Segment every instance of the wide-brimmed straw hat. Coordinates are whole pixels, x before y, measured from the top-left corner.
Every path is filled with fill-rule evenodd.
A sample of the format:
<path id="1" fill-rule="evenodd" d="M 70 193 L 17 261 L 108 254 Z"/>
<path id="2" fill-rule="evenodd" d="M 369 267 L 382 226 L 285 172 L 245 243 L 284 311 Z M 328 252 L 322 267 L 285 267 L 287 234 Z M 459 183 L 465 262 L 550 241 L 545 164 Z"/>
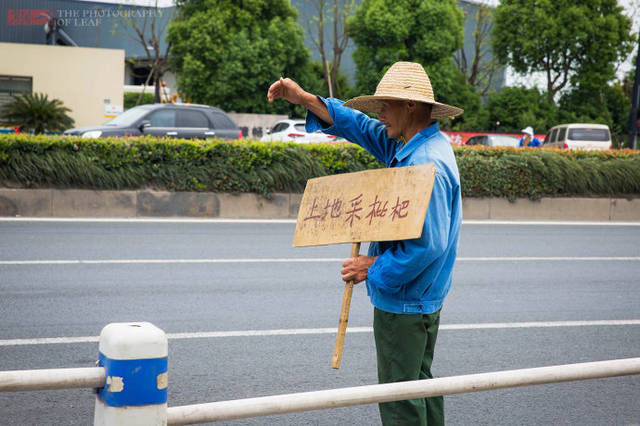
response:
<path id="1" fill-rule="evenodd" d="M 435 101 L 433 90 L 428 76 L 421 64 L 408 62 L 395 62 L 388 70 L 378 84 L 374 95 L 360 96 L 347 101 L 344 105 L 364 112 L 379 112 L 381 108 L 381 101 L 386 100 L 413 101 L 426 103 L 432 105 L 431 118 L 436 119 L 453 117 L 463 113 L 462 109 Z"/>
<path id="2" fill-rule="evenodd" d="M 529 126 L 524 129 L 520 130 L 522 131 L 520 132 L 530 135 L 532 138 L 534 134 L 533 128 L 530 126 Z"/>

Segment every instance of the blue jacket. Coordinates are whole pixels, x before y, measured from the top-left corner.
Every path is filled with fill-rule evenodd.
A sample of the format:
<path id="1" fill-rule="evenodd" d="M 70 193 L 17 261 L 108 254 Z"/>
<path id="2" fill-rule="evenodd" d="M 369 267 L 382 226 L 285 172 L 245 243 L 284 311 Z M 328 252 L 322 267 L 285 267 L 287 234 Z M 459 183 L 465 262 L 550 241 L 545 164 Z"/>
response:
<path id="1" fill-rule="evenodd" d="M 543 144 L 534 136 L 530 142 L 528 146 L 529 147 L 539 147 Z M 524 136 L 520 139 L 519 143 L 519 147 L 523 147 L 524 137 Z"/>
<path id="2" fill-rule="evenodd" d="M 457 253 L 459 232 L 462 218 L 462 207 L 459 174 L 453 151 L 448 141 L 440 131 L 437 123 L 422 130 L 404 145 L 387 136 L 384 124 L 356 110 L 343 106 L 340 100 L 319 98 L 325 103 L 334 122 L 333 126 L 328 126 L 309 110 L 307 114 L 306 130 L 310 133 L 319 129 L 326 133 L 342 137 L 363 147 L 387 167 L 420 165 L 433 162 L 436 170 L 434 185 L 421 237 L 409 240 L 370 243 L 368 256 L 379 256 L 368 271 L 367 290 L 373 305 L 386 312 L 412 314 L 427 314 L 436 312 L 441 308 L 451 285 L 453 268 Z"/>

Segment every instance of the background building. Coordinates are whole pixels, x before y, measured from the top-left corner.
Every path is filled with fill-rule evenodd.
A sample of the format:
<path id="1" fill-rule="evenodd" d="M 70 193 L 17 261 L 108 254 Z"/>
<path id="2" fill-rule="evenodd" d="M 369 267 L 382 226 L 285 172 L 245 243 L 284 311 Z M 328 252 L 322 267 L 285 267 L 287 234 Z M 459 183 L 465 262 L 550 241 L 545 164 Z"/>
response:
<path id="1" fill-rule="evenodd" d="M 123 90 L 134 91 L 147 80 L 149 73 L 147 49 L 154 55 L 152 46 L 143 44 L 137 35 L 134 26 L 144 30 L 148 35 L 152 22 L 158 31 L 163 30 L 175 12 L 172 1 L 157 0 L 158 7 L 145 7 L 156 4 L 155 0 L 86 1 L 80 0 L 1 0 L 0 6 L 0 105 L 4 104 L 11 95 L 28 92 L 42 92 L 59 99 L 72 109 L 72 115 L 78 126 L 101 124 L 123 108 Z M 171 73 L 166 73 L 162 78 L 166 83 L 163 93 L 168 98 L 175 90 L 175 79 Z M 78 91 L 74 87 L 86 87 L 79 100 Z M 160 50 L 164 53 L 166 44 L 161 36 Z M 118 85 L 118 93 L 113 92 L 113 85 Z M 146 92 L 153 93 L 153 88 L 147 88 Z M 64 87 L 72 90 L 60 90 Z M 60 80 L 53 82 L 54 77 Z"/>
<path id="2" fill-rule="evenodd" d="M 19 43 L 0 43 L 0 56 L 4 59 L 0 63 L 0 101 L 7 101 L 11 95 L 21 93 L 45 93 L 51 98 L 61 99 L 66 107 L 71 108 L 71 116 L 79 127 L 93 125 L 106 121 L 105 116 L 112 115 L 122 110 L 124 69 L 122 65 L 124 60 L 124 51 L 119 49 L 73 48 L 62 46 L 53 46 Z"/>

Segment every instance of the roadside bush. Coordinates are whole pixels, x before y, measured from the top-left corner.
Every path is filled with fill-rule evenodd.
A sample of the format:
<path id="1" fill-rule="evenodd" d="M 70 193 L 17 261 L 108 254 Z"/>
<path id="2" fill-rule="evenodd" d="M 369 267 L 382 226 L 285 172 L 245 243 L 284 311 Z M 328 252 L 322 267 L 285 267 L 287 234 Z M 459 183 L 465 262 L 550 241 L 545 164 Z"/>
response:
<path id="1" fill-rule="evenodd" d="M 251 141 L 204 141 L 146 138 L 117 138 L 87 139 L 72 137 L 19 134 L 0 135 L 0 185 L 30 188 L 78 188 L 104 190 L 155 188 L 173 191 L 250 192 L 269 196 L 274 192 L 302 192 L 308 179 L 332 174 L 352 172 L 383 167 L 363 149 L 351 144 L 317 144 L 267 143 Z M 505 197 L 511 200 L 522 197 L 533 199 L 549 196 L 634 196 L 640 193 L 640 152 L 628 150 L 590 152 L 535 149 L 468 147 L 455 147 L 464 197 Z"/>
<path id="2" fill-rule="evenodd" d="M 505 197 L 511 200 L 521 197 L 537 200 L 544 196 L 630 196 L 640 193 L 640 152 L 631 150 L 599 151 L 572 151 L 543 149 L 491 148 L 475 147 L 454 147 L 461 176 L 463 197 Z"/>

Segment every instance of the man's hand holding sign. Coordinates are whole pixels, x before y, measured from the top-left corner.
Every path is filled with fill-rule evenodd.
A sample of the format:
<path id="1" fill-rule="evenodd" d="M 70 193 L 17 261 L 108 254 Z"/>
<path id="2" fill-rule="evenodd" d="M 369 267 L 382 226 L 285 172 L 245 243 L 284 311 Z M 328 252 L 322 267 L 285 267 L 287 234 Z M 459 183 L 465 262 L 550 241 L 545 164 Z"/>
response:
<path id="1" fill-rule="evenodd" d="M 339 367 L 353 283 L 366 280 L 367 291 L 374 309 L 373 325 L 376 348 L 379 382 L 383 383 L 430 378 L 441 309 L 451 284 L 461 222 L 461 201 L 459 172 L 451 146 L 433 119 L 452 117 L 462 113 L 461 109 L 435 101 L 431 83 L 421 64 L 399 62 L 392 65 L 378 84 L 375 95 L 357 97 L 345 103 L 333 98 L 325 99 L 306 92 L 290 79 L 281 79 L 272 84 L 267 95 L 270 101 L 280 98 L 307 107 L 307 132 L 320 131 L 344 138 L 363 147 L 385 165 L 387 169 L 334 176 L 309 180 L 301 203 L 294 241 L 295 246 L 353 242 L 352 256 L 343 263 L 342 278 L 347 282 L 333 362 L 334 369 Z M 435 397 L 379 404 L 383 425 L 409 424 L 413 425 L 444 424 L 443 397 Z M 360 241 L 372 241 L 367 256 L 359 256 Z M 379 119 L 372 119 L 362 112 L 377 112 Z"/>

